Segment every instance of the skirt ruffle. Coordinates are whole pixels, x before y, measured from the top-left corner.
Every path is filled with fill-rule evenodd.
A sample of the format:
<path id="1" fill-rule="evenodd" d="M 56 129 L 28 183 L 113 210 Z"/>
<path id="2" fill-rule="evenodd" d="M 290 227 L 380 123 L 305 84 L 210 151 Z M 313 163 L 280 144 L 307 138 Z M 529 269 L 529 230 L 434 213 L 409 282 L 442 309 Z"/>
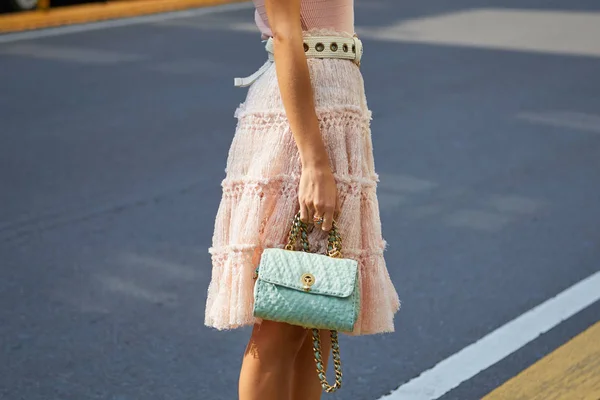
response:
<path id="1" fill-rule="evenodd" d="M 253 324 L 261 321 L 252 315 L 254 282 L 252 276 L 264 248 L 281 247 L 285 245 L 291 222 L 298 209 L 297 192 L 301 169 L 299 156 L 281 100 L 274 63 L 249 89 L 245 101 L 233 113 L 238 122 L 227 160 L 226 176 L 222 183 L 223 194 L 216 217 L 212 246 L 209 250 L 212 260 L 212 278 L 209 286 L 205 314 L 205 325 L 219 329 L 230 329 Z M 366 104 L 363 79 L 359 68 L 349 60 L 333 59 L 308 59 L 309 68 L 320 128 L 337 184 L 341 210 L 337 223 L 343 242 L 343 256 L 359 261 L 359 280 L 361 288 L 361 311 L 352 335 L 372 334 L 394 331 L 393 317 L 401 305 L 388 272 L 383 254 L 386 244 L 382 236 L 376 188 L 378 180 L 374 165 L 370 126 L 372 115 Z M 312 251 L 323 252 L 326 245 L 327 234 L 315 228 L 308 236 Z M 304 34 L 323 34 L 323 30 L 313 30 Z"/>

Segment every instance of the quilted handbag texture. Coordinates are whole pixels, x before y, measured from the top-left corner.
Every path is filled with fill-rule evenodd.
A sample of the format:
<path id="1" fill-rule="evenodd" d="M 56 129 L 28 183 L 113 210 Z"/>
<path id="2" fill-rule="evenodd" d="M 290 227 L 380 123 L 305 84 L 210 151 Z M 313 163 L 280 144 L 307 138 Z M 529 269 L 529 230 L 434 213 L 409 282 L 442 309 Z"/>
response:
<path id="1" fill-rule="evenodd" d="M 257 270 L 258 274 L 254 289 L 254 315 L 259 318 L 293 324 L 309 328 L 336 330 L 342 332 L 352 332 L 359 312 L 360 298 L 358 279 L 358 265 L 355 260 L 329 257 L 321 254 L 273 248 L 264 250 Z"/>

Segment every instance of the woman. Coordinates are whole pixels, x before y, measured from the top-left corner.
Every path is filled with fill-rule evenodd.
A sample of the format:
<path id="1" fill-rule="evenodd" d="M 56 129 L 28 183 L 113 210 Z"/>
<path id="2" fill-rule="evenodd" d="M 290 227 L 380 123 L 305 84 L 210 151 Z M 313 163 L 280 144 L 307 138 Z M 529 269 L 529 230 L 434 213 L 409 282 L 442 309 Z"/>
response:
<path id="1" fill-rule="evenodd" d="M 272 37 L 274 62 L 266 64 L 253 78 L 245 101 L 234 111 L 238 122 L 228 158 L 222 198 L 216 219 L 211 253 L 213 266 L 206 307 L 205 324 L 220 330 L 254 325 L 243 359 L 239 381 L 239 399 L 244 400 L 320 400 L 322 390 L 315 369 L 310 330 L 278 322 L 253 318 L 253 272 L 260 259 L 262 248 L 283 247 L 294 215 L 300 210 L 302 220 L 314 224 L 309 239 L 313 251 L 323 252 L 334 218 L 344 242 L 344 257 L 358 260 L 361 295 L 361 310 L 352 335 L 374 334 L 394 331 L 393 318 L 400 305 L 397 294 L 389 276 L 383 256 L 385 244 L 381 234 L 370 127 L 371 113 L 367 106 L 359 63 L 337 58 L 308 58 L 304 40 L 312 35 L 351 38 L 355 36 L 353 0 L 254 0 L 256 22 L 264 39 Z M 321 332 L 324 359 L 330 350 L 329 335 Z"/>

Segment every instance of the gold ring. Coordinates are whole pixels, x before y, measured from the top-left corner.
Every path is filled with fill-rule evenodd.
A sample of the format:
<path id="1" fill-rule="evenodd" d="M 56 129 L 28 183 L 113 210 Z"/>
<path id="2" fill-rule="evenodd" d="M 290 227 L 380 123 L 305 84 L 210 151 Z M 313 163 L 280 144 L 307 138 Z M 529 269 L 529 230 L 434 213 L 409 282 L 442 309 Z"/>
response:
<path id="1" fill-rule="evenodd" d="M 325 218 L 321 217 L 314 216 L 313 218 L 313 222 L 318 225 L 322 224 L 324 220 L 324 219 Z"/>

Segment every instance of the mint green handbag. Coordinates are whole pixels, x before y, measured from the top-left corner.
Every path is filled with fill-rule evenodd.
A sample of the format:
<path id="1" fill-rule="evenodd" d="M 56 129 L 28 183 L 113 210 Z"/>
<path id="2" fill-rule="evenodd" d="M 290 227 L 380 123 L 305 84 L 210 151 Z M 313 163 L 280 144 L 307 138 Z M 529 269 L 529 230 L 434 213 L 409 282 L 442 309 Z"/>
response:
<path id="1" fill-rule="evenodd" d="M 337 332 L 351 332 L 358 317 L 360 306 L 360 299 L 357 261 L 341 258 L 341 239 L 334 222 L 328 237 L 328 246 L 327 255 L 310 253 L 307 235 L 307 224 L 300 220 L 300 214 L 296 214 L 285 249 L 271 248 L 263 251 L 259 265 L 255 272 L 254 301 L 253 315 L 259 318 L 312 328 L 313 346 L 317 371 L 323 389 L 327 392 L 333 392 L 341 387 L 342 379 L 341 365 Z M 328 384 L 322 362 L 319 329 L 331 330 L 332 353 L 336 378 L 333 386 Z M 302 251 L 293 251 L 298 238 L 302 247 Z"/>

